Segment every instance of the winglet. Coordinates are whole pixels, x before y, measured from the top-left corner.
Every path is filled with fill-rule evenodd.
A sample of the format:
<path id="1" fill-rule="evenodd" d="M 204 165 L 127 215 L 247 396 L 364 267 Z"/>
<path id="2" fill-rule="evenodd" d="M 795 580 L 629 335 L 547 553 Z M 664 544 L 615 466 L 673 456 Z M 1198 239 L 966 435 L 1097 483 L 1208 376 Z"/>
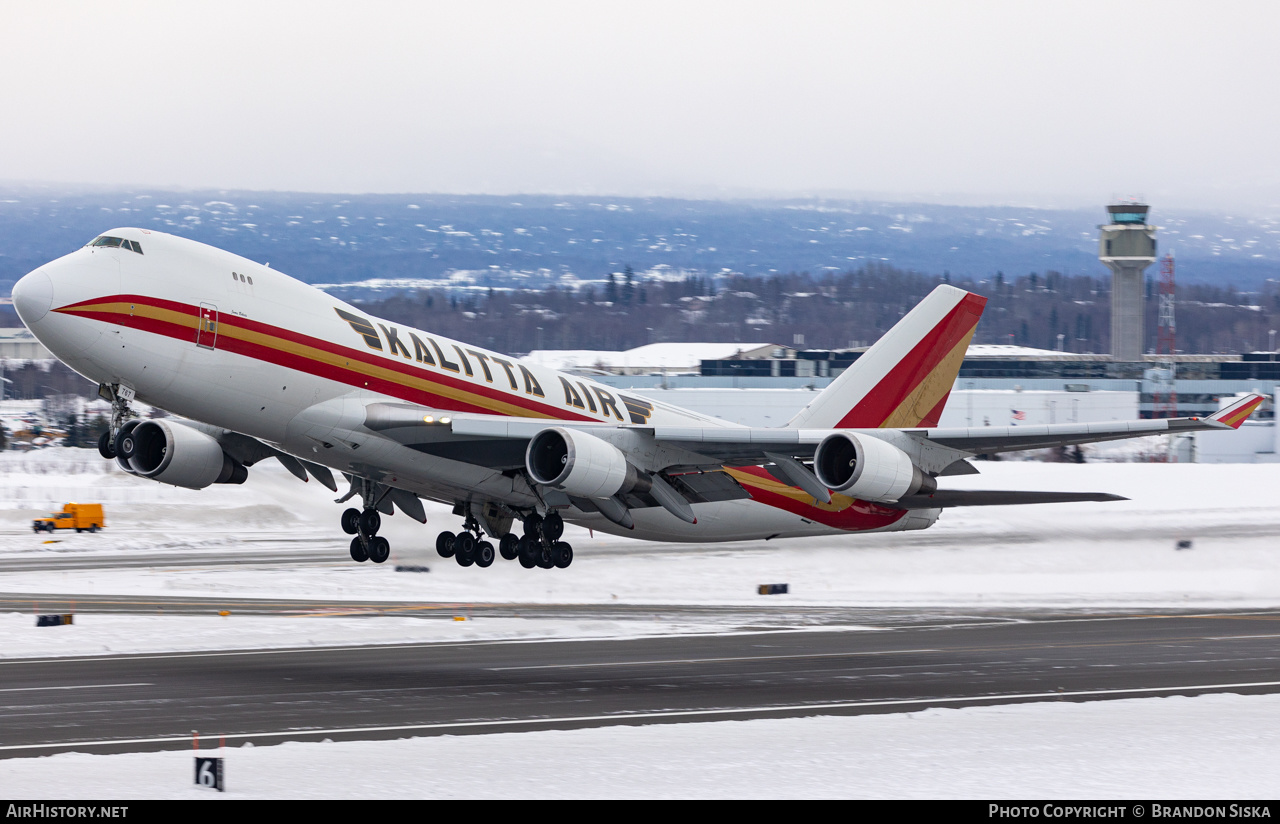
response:
<path id="1" fill-rule="evenodd" d="M 1237 430 L 1241 425 L 1257 408 L 1266 399 L 1264 395 L 1250 394 L 1244 398 L 1220 410 L 1206 420 L 1225 425 Z"/>

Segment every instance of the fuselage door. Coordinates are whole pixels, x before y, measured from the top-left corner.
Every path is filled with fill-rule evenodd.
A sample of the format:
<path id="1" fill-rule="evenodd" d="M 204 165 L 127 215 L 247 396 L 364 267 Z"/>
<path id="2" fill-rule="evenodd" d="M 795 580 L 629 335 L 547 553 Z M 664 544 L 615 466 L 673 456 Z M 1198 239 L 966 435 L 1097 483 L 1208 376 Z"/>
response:
<path id="1" fill-rule="evenodd" d="M 196 340 L 197 346 L 211 350 L 216 348 L 218 319 L 218 313 L 215 305 L 201 302 L 198 308 L 199 315 Z"/>

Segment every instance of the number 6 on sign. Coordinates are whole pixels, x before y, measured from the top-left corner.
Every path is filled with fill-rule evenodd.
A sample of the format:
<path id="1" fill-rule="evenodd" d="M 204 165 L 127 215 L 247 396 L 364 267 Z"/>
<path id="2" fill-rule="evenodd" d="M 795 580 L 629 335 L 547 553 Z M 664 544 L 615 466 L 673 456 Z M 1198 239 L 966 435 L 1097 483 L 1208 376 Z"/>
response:
<path id="1" fill-rule="evenodd" d="M 215 789 L 219 791 L 225 791 L 223 758 L 206 758 L 196 756 L 195 761 L 195 785 Z"/>

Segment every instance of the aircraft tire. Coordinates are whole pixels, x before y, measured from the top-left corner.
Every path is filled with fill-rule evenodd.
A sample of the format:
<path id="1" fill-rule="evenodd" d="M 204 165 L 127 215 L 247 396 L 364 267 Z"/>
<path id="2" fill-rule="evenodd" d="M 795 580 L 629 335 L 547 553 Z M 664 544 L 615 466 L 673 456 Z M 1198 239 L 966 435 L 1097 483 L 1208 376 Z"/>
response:
<path id="1" fill-rule="evenodd" d="M 485 568 L 489 567 L 494 562 L 495 552 L 493 545 L 487 541 L 477 543 L 474 553 L 475 562 L 478 567 Z"/>
<path id="2" fill-rule="evenodd" d="M 373 538 L 369 541 L 368 554 L 369 560 L 376 564 L 382 564 L 389 558 L 390 550 L 388 539 L 378 536 Z"/>
<path id="3" fill-rule="evenodd" d="M 359 533 L 360 517 L 360 511 L 354 508 L 348 508 L 341 514 L 341 527 L 346 534 L 353 535 Z"/>
<path id="4" fill-rule="evenodd" d="M 377 510 L 373 509 L 365 509 L 359 516 L 359 532 L 369 538 L 376 535 L 381 525 L 381 517 Z"/>
<path id="5" fill-rule="evenodd" d="M 103 432 L 98 441 L 98 449 L 102 457 L 106 459 L 111 460 L 116 457 L 116 452 L 111 443 L 111 432 Z"/>
<path id="6" fill-rule="evenodd" d="M 571 545 L 566 542 L 557 542 L 553 547 L 553 562 L 556 567 L 562 569 L 567 568 L 572 563 L 573 557 L 573 551 Z"/>
<path id="7" fill-rule="evenodd" d="M 455 550 L 455 537 L 453 533 L 446 531 L 442 531 L 438 536 L 436 542 L 436 548 L 437 552 L 441 557 L 448 558 L 453 557 Z"/>
<path id="8" fill-rule="evenodd" d="M 519 547 L 520 539 L 513 533 L 509 533 L 500 539 L 498 547 L 499 553 L 503 559 L 508 561 L 517 559 L 519 552 Z"/>
<path id="9" fill-rule="evenodd" d="M 475 561 L 475 549 L 476 543 L 474 537 L 469 533 L 464 532 L 459 534 L 455 539 L 454 544 L 455 558 L 460 566 L 467 567 L 471 566 Z"/>
<path id="10" fill-rule="evenodd" d="M 542 532 L 547 539 L 553 542 L 559 541 L 563 534 L 564 524 L 562 517 L 556 512 L 551 512 L 543 519 Z"/>
<path id="11" fill-rule="evenodd" d="M 536 554 L 537 545 L 527 537 L 519 540 L 518 554 L 518 558 L 522 567 L 526 569 L 532 569 L 537 565 Z"/>
<path id="12" fill-rule="evenodd" d="M 542 517 L 532 513 L 523 520 L 523 534 L 527 537 L 533 538 L 540 535 L 543 522 Z"/>
<path id="13" fill-rule="evenodd" d="M 540 547 L 535 556 L 537 566 L 542 569 L 551 569 L 555 567 L 553 556 L 553 551 L 551 547 Z"/>
<path id="14" fill-rule="evenodd" d="M 350 554 L 352 559 L 357 562 L 363 562 L 369 559 L 369 555 L 361 538 L 358 536 L 353 538 L 350 547 Z"/>

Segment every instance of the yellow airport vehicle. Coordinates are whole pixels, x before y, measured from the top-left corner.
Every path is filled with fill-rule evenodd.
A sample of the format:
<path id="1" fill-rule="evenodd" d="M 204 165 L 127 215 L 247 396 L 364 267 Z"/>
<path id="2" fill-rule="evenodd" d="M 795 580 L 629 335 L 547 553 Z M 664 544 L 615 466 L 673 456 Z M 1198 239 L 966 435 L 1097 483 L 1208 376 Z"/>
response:
<path id="1" fill-rule="evenodd" d="M 45 517 L 38 518 L 33 520 L 33 532 L 52 532 L 56 529 L 74 528 L 76 532 L 87 531 L 92 533 L 104 527 L 103 509 L 101 504 L 67 503 L 62 510 Z"/>

